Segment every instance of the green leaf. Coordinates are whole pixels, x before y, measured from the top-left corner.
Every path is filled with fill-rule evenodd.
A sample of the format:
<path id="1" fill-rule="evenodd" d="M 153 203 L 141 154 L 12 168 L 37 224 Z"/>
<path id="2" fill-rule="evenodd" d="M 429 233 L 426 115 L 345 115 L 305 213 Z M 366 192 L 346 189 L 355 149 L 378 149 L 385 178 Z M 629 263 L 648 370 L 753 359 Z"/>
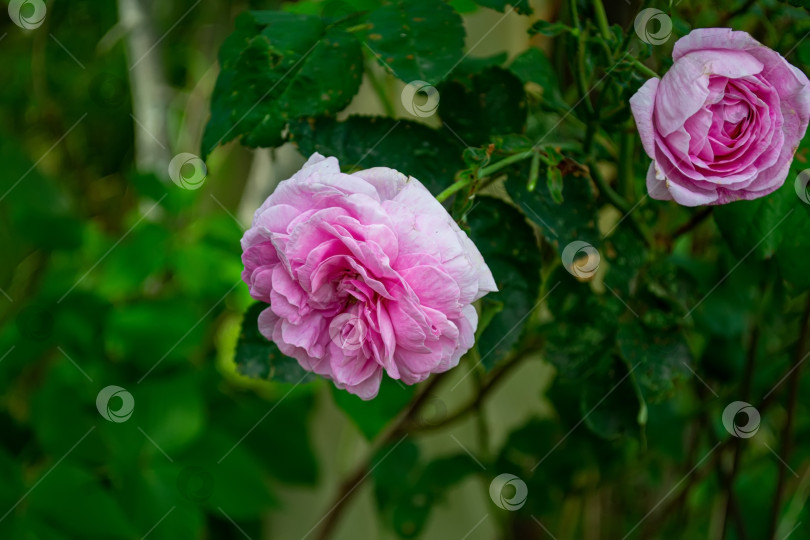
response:
<path id="1" fill-rule="evenodd" d="M 226 425 L 236 441 L 251 429 L 251 434 L 244 442 L 257 455 L 263 455 L 268 448 L 272 448 L 274 459 L 265 462 L 268 473 L 282 482 L 294 484 L 315 485 L 318 479 L 318 461 L 313 451 L 309 426 L 315 409 L 315 400 L 312 390 L 305 393 L 295 392 L 281 400 L 282 395 L 271 406 L 264 400 L 259 400 L 249 405 L 243 400 L 236 400 L 225 405 L 218 425 Z M 267 414 L 270 407 L 274 409 L 272 422 L 261 422 L 257 427 L 256 422 Z M 236 408 L 241 420 L 233 419 L 234 407 Z"/>
<path id="2" fill-rule="evenodd" d="M 242 135 L 242 142 L 249 146 L 277 146 L 283 142 L 282 130 L 288 121 L 307 115 L 318 115 L 337 112 L 348 104 L 359 88 L 363 72 L 361 46 L 354 36 L 336 27 L 328 27 L 317 17 L 272 11 L 256 11 L 243 14 L 237 20 L 235 32 L 223 43 L 220 52 L 221 71 L 212 97 L 212 115 L 203 136 L 202 153 L 204 158 L 218 145 Z"/>
<path id="3" fill-rule="evenodd" d="M 171 455 L 185 448 L 203 433 L 205 424 L 205 414 L 203 398 L 198 380 L 186 374 L 177 377 L 156 379 L 146 379 L 133 394 L 136 401 L 134 414 L 140 427 L 156 444 L 160 450 L 145 443 L 144 446 L 156 454 L 161 451 Z"/>
<path id="4" fill-rule="evenodd" d="M 375 494 L 379 510 L 384 522 L 402 538 L 416 538 L 422 532 L 434 504 L 442 499 L 445 491 L 468 476 L 479 471 L 479 467 L 467 453 L 437 459 L 425 465 L 419 462 L 419 447 L 411 440 L 401 440 L 396 443 L 381 448 L 375 457 L 376 466 L 372 470 L 375 486 Z"/>
<path id="5" fill-rule="evenodd" d="M 133 538 L 139 535 L 123 512 L 119 504 L 109 491 L 101 486 L 101 482 L 87 471 L 68 462 L 49 470 L 47 476 L 41 477 L 42 481 L 28 497 L 28 511 L 38 516 L 74 538 L 100 539 Z"/>
<path id="6" fill-rule="evenodd" d="M 646 259 L 646 247 L 635 232 L 628 228 L 620 227 L 613 232 L 611 236 L 603 241 L 604 248 L 601 254 L 602 260 L 608 262 L 608 270 L 605 276 L 605 285 L 620 293 L 624 301 L 629 301 L 624 297 L 629 297 L 632 290 L 638 274 Z"/>
<path id="7" fill-rule="evenodd" d="M 0 181 L 0 214 L 4 215 L 0 223 L 0 240 L 3 244 L 5 256 L 15 260 L 14 253 L 17 244 L 50 250 L 73 250 L 79 247 L 82 242 L 82 224 L 71 213 L 68 199 L 55 182 L 41 174 L 16 140 L 0 135 L 0 161 L 5 166 Z M 4 279 L 5 269 L 0 271 L 0 280 Z M 6 265 L 13 268 L 13 264 Z"/>
<path id="8" fill-rule="evenodd" d="M 776 260 L 781 276 L 787 281 L 799 289 L 804 290 L 810 288 L 810 274 L 807 267 L 807 255 L 810 251 L 810 206 L 797 202 L 795 206 L 799 206 L 781 226 L 786 233 L 776 253 Z"/>
<path id="9" fill-rule="evenodd" d="M 572 277 L 563 266 L 559 264 L 546 279 L 547 283 L 556 285 L 547 299 L 548 309 L 554 315 L 554 320 L 543 333 L 547 336 L 546 357 L 558 370 L 562 378 L 579 381 L 597 369 L 605 358 L 605 351 L 613 347 L 618 317 L 625 308 L 617 301 L 610 302 L 605 300 L 613 298 L 609 292 L 604 295 L 598 295 L 593 292 L 588 282 L 582 282 Z"/>
<path id="10" fill-rule="evenodd" d="M 199 324 L 201 314 L 195 304 L 176 298 L 166 297 L 158 300 L 140 301 L 127 305 L 125 309 L 111 310 L 108 316 L 106 332 L 104 336 L 106 351 L 113 358 L 130 360 L 138 365 L 144 372 L 158 365 L 159 370 L 174 364 L 186 361 L 203 338 L 205 328 Z"/>
<path id="11" fill-rule="evenodd" d="M 438 88 L 440 96 L 439 113 L 442 119 L 464 142 L 466 146 L 479 146 L 488 142 L 493 135 L 524 132 L 526 121 L 526 99 L 522 83 L 515 75 L 499 67 L 490 67 L 480 73 L 455 78 L 442 84 Z"/>
<path id="12" fill-rule="evenodd" d="M 257 301 L 249 307 L 244 316 L 238 342 L 236 347 L 235 360 L 239 373 L 254 378 L 265 379 L 288 383 L 296 383 L 313 380 L 315 376 L 307 373 L 296 360 L 281 353 L 276 344 L 264 337 L 259 331 L 257 321 L 261 312 L 270 307 L 266 304 Z"/>
<path id="13" fill-rule="evenodd" d="M 531 15 L 533 11 L 529 0 L 475 0 L 477 4 L 503 13 L 509 5 L 513 6 L 514 11 L 520 14 L 527 15 Z"/>
<path id="14" fill-rule="evenodd" d="M 481 196 L 467 217 L 471 236 L 493 274 L 499 289 L 498 293 L 491 293 L 485 298 L 490 302 L 501 302 L 504 308 L 494 315 L 478 340 L 477 345 L 484 367 L 489 370 L 508 354 L 522 334 L 524 325 L 535 308 L 540 287 L 540 275 L 541 259 L 534 233 L 518 210 L 503 201 L 487 196 Z M 504 238 L 508 238 L 510 242 L 503 242 Z"/>
<path id="15" fill-rule="evenodd" d="M 639 402 L 639 393 L 635 387 L 635 379 L 621 359 L 612 358 L 606 368 L 598 371 L 585 381 L 581 401 L 581 408 L 586 425 L 596 434 L 608 440 L 616 439 L 622 436 L 638 432 L 638 428 L 646 423 L 646 405 Z"/>
<path id="16" fill-rule="evenodd" d="M 547 186 L 549 194 L 553 202 L 557 204 L 561 204 L 564 202 L 563 191 L 563 178 L 560 169 L 556 167 L 551 166 L 546 168 L 547 182 Z"/>
<path id="17" fill-rule="evenodd" d="M 452 183 L 455 173 L 464 167 L 460 150 L 452 135 L 446 130 L 437 131 L 417 122 L 376 117 L 352 116 L 341 122 L 327 118 L 295 122 L 290 127 L 294 139 L 303 155 L 319 152 L 324 155 L 338 157 L 344 170 L 382 166 L 393 168 L 418 179 L 435 195 Z"/>
<path id="18" fill-rule="evenodd" d="M 680 330 L 676 328 L 664 329 L 653 329 L 640 324 L 636 319 L 619 326 L 617 339 L 620 351 L 633 371 L 646 401 L 656 403 L 671 394 L 678 379 L 684 379 L 691 376 L 690 367 L 692 363 L 691 353 Z"/>
<path id="19" fill-rule="evenodd" d="M 257 518 L 267 511 L 268 507 L 275 504 L 275 498 L 265 478 L 265 473 L 260 460 L 244 444 L 240 444 L 220 427 L 216 427 L 207 431 L 196 444 L 177 460 L 184 466 L 200 467 L 206 474 L 206 482 L 212 486 L 199 496 L 200 503 L 211 512 L 223 512 L 235 520 Z M 267 448 L 266 452 L 271 452 L 273 448 Z M 191 498 L 196 495 L 192 491 Z"/>
<path id="20" fill-rule="evenodd" d="M 751 256 L 761 260 L 772 257 L 782 240 L 791 230 L 788 226 L 787 219 L 794 202 L 798 202 L 791 185 L 784 185 L 780 190 L 768 196 L 748 201 L 741 201 L 719 206 L 714 211 L 714 219 L 733 253 L 739 258 Z"/>
<path id="21" fill-rule="evenodd" d="M 506 61 L 509 55 L 505 52 L 500 53 L 485 57 L 476 57 L 468 56 L 461 61 L 451 72 L 452 78 L 474 75 L 483 71 L 491 67 L 501 67 Z"/>
<path id="22" fill-rule="evenodd" d="M 398 0 L 371 13 L 367 21 L 370 25 L 366 37 L 368 45 L 378 57 L 380 61 L 389 67 L 398 78 L 406 82 L 421 80 L 435 85 L 443 79 L 462 58 L 465 34 L 461 18 L 452 8 L 444 3 L 431 0 Z"/>
<path id="23" fill-rule="evenodd" d="M 545 182 L 539 182 L 532 192 L 527 190 L 528 167 L 518 168 L 510 170 L 506 183 L 506 188 L 513 201 L 522 209 L 528 218 L 539 226 L 546 240 L 553 244 L 561 254 L 567 245 L 576 240 L 583 241 L 598 247 L 600 237 L 596 223 L 596 208 L 594 192 L 588 178 L 569 175 L 564 177 L 564 201 L 558 205 Z"/>
<path id="24" fill-rule="evenodd" d="M 160 455 L 162 462 L 156 460 L 150 467 L 134 468 L 130 464 L 117 466 L 121 469 L 116 481 L 126 511 L 140 531 L 149 531 L 160 519 L 160 525 L 150 532 L 149 538 L 169 540 L 176 538 L 196 538 L 203 532 L 206 517 L 195 498 L 205 494 L 201 491 L 212 487 L 210 481 L 204 486 L 200 485 L 196 492 L 189 491 L 189 469 L 179 462 L 169 463 Z M 175 509 L 167 514 L 170 508 Z"/>
<path id="25" fill-rule="evenodd" d="M 352 421 L 367 439 L 372 440 L 408 405 L 414 393 L 414 387 L 404 385 L 400 382 L 383 375 L 379 393 L 373 400 L 365 401 L 355 395 L 351 394 L 332 385 L 332 393 L 336 403 Z"/>

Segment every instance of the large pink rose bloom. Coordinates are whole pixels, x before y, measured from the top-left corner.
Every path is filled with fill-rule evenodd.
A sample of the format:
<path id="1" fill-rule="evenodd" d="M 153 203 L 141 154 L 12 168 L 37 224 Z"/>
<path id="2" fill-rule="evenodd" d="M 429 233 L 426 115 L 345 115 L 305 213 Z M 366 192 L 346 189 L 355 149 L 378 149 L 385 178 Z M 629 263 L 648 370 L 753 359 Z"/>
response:
<path id="1" fill-rule="evenodd" d="M 647 188 L 652 198 L 675 201 L 686 206 L 723 204 L 742 199 L 754 199 L 771 193 L 782 185 L 788 173 L 794 153 L 805 133 L 810 115 L 810 91 L 807 77 L 776 52 L 762 45 L 745 32 L 713 28 L 695 30 L 675 43 L 673 54 L 674 65 L 663 77 L 648 80 L 629 102 L 646 152 L 654 161 L 647 172 Z"/>
<path id="2" fill-rule="evenodd" d="M 471 303 L 497 287 L 479 251 L 441 205 L 419 181 L 389 168 L 374 168 L 350 174 L 341 174 L 337 159 L 315 153 L 293 177 L 282 182 L 256 212 L 253 223 L 242 239 L 244 271 L 242 275 L 253 298 L 271 305 L 259 315 L 259 330 L 287 355 L 296 358 L 303 368 L 333 380 L 335 385 L 368 400 L 377 395 L 383 372 L 410 385 L 424 380 L 432 373 L 444 372 L 457 365 L 461 356 L 473 346 L 478 314 Z"/>

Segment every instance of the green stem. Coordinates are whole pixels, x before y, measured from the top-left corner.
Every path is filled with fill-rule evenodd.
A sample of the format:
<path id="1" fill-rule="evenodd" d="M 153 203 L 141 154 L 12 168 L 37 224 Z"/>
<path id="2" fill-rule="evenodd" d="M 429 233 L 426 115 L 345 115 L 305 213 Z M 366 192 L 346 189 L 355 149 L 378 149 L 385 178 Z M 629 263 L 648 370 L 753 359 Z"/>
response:
<path id="1" fill-rule="evenodd" d="M 585 103 L 588 113 L 589 118 L 593 117 L 594 110 L 593 105 L 588 96 L 587 80 L 585 68 L 586 41 L 588 37 L 588 30 L 586 29 L 579 33 L 577 48 L 577 60 L 576 81 L 578 88 L 580 99 Z"/>
<path id="2" fill-rule="evenodd" d="M 581 30 L 581 26 L 579 18 L 578 11 L 577 0 L 569 0 L 570 15 L 571 15 L 573 25 L 577 30 Z"/>
<path id="3" fill-rule="evenodd" d="M 346 32 L 353 33 L 359 31 L 370 29 L 373 26 L 369 23 L 363 23 L 348 28 L 347 27 Z"/>
<path id="4" fill-rule="evenodd" d="M 604 6 L 602 0 L 594 0 L 593 3 L 597 24 L 601 33 L 603 38 L 607 41 L 612 40 L 612 35 L 610 31 Z"/>
<path id="5" fill-rule="evenodd" d="M 476 178 L 472 176 L 469 176 L 465 178 L 456 182 L 441 192 L 436 198 L 439 202 L 443 202 L 452 195 L 458 191 L 470 185 Z"/>
<path id="6" fill-rule="evenodd" d="M 618 168 L 618 176 L 620 189 L 620 193 L 628 200 L 635 200 L 634 172 L 633 163 L 633 159 L 635 147 L 635 132 L 629 132 L 625 129 L 620 136 L 620 144 Z"/>
<path id="7" fill-rule="evenodd" d="M 534 149 L 509 156 L 487 167 L 479 169 L 476 176 L 471 175 L 456 182 L 437 195 L 436 198 L 439 202 L 443 202 L 452 195 L 462 189 L 468 186 L 477 180 L 487 177 L 509 165 L 528 158 L 537 153 Z"/>
<path id="8" fill-rule="evenodd" d="M 539 153 L 532 156 L 530 168 L 530 172 L 528 181 L 527 186 L 527 191 L 532 192 L 536 187 L 539 176 L 540 155 Z"/>
<path id="9" fill-rule="evenodd" d="M 644 75 L 655 78 L 661 78 L 655 71 L 648 67 L 637 59 L 633 58 L 630 60 L 633 65 L 638 71 Z"/>
<path id="10" fill-rule="evenodd" d="M 479 178 L 483 178 L 509 165 L 528 158 L 536 153 L 535 148 L 527 151 L 517 154 L 508 157 L 487 167 L 479 169 L 477 176 Z"/>
<path id="11" fill-rule="evenodd" d="M 630 204 L 617 193 L 607 182 L 599 171 L 596 162 L 592 161 L 588 163 L 591 177 L 597 185 L 601 193 L 604 193 L 610 202 L 612 204 L 623 213 L 626 214 L 630 212 L 631 208 Z"/>

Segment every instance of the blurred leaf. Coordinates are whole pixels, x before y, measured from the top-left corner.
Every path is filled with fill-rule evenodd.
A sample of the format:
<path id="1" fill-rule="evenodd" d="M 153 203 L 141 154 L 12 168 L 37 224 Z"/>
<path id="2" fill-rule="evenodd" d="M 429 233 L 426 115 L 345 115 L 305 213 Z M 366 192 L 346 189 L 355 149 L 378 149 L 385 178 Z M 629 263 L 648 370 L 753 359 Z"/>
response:
<path id="1" fill-rule="evenodd" d="M 296 122 L 290 126 L 294 141 L 305 156 L 317 151 L 324 155 L 338 157 L 344 170 L 385 166 L 417 178 L 435 195 L 452 183 L 455 173 L 463 167 L 461 152 L 451 134 L 446 130 L 437 131 L 417 122 L 378 117 L 351 116 L 341 123 L 327 118 Z"/>
<path id="2" fill-rule="evenodd" d="M 218 424 L 227 425 L 236 437 L 241 437 L 251 429 L 250 436 L 243 441 L 257 455 L 262 455 L 272 448 L 273 460 L 267 460 L 265 465 L 269 474 L 283 482 L 295 484 L 315 485 L 318 479 L 319 463 L 313 450 L 310 434 L 310 421 L 314 413 L 315 401 L 313 394 L 309 393 L 292 393 L 282 401 L 279 397 L 274 403 L 269 404 L 263 400 L 252 406 L 247 406 L 243 403 L 234 403 Z M 272 407 L 272 419 L 256 425 L 256 421 L 264 417 Z M 235 419 L 230 412 L 237 412 L 241 418 Z"/>
<path id="3" fill-rule="evenodd" d="M 564 202 L 563 191 L 563 179 L 562 174 L 559 168 L 551 166 L 546 168 L 547 181 L 546 185 L 550 196 L 553 202 L 557 204 L 561 204 Z"/>
<path id="4" fill-rule="evenodd" d="M 617 339 L 620 350 L 637 379 L 646 401 L 657 402 L 671 395 L 677 380 L 692 377 L 690 367 L 692 363 L 691 354 L 681 332 L 677 328 L 665 329 L 652 329 L 644 326 L 635 321 L 625 324 L 620 324 Z"/>
<path id="5" fill-rule="evenodd" d="M 15 141 L 0 135 L 0 160 L 3 164 L 4 171 L 0 178 L 0 207 L 3 217 L 0 221 L 0 239 L 7 235 L 12 244 L 4 244 L 5 257 L 12 255 L 13 251 L 9 247 L 21 242 L 39 248 L 50 250 L 65 250 L 76 249 L 81 243 L 82 223 L 71 214 L 67 197 L 54 183 L 37 169 L 37 164 L 27 158 L 27 154 Z M 0 271 L 0 279 L 4 276 Z"/>
<path id="6" fill-rule="evenodd" d="M 365 401 L 357 396 L 331 385 L 332 394 L 336 404 L 352 421 L 367 439 L 372 440 L 395 418 L 403 411 L 410 401 L 414 394 L 414 387 L 405 385 L 400 382 L 390 378 L 384 374 L 382 378 L 379 394 L 373 400 Z"/>
<path id="7" fill-rule="evenodd" d="M 187 496 L 199 498 L 202 505 L 213 512 L 220 512 L 220 508 L 227 515 L 236 520 L 257 518 L 271 506 L 275 504 L 275 498 L 265 478 L 264 469 L 259 461 L 239 439 L 235 439 L 217 427 L 206 431 L 197 443 L 178 459 L 179 463 L 200 468 L 208 474 L 205 481 L 211 485 L 201 493 L 187 492 Z M 181 489 L 194 489 L 193 485 Z"/>
<path id="8" fill-rule="evenodd" d="M 479 465 L 466 453 L 439 458 L 426 464 L 418 483 L 428 491 L 439 494 L 462 480 L 469 475 L 475 474 L 481 470 Z"/>
<path id="9" fill-rule="evenodd" d="M 541 262 L 539 250 L 533 231 L 517 209 L 495 198 L 481 196 L 467 217 L 471 232 L 471 236 L 493 274 L 499 289 L 498 293 L 490 293 L 486 298 L 486 302 L 500 302 L 504 308 L 494 315 L 478 340 L 477 345 L 484 368 L 490 369 L 506 356 L 521 336 L 527 320 L 537 306 L 537 299 L 540 286 L 540 272 Z M 504 242 L 503 238 L 509 238 L 509 242 Z"/>
<path id="10" fill-rule="evenodd" d="M 421 533 L 435 503 L 441 499 L 445 491 L 470 475 L 480 471 L 479 467 L 468 454 L 457 455 L 439 458 L 424 465 L 420 463 L 418 446 L 413 441 L 400 439 L 397 443 L 382 447 L 375 457 L 375 467 L 372 473 L 374 479 L 377 504 L 384 521 L 402 538 L 416 538 Z"/>
<path id="11" fill-rule="evenodd" d="M 129 539 L 139 535 L 122 510 L 119 504 L 105 488 L 87 471 L 67 462 L 53 468 L 36 489 L 31 491 L 27 501 L 29 506 L 28 511 L 34 513 L 62 531 L 76 538 L 99 539 Z"/>
<path id="12" fill-rule="evenodd" d="M 712 336 L 706 347 L 700 360 L 700 364 L 709 376 L 722 382 L 731 382 L 737 379 L 742 373 L 745 362 L 745 350 L 739 337 L 730 339 L 722 336 Z"/>
<path id="13" fill-rule="evenodd" d="M 602 260 L 608 262 L 608 270 L 605 276 L 605 285 L 615 290 L 622 296 L 624 301 L 628 302 L 633 289 L 633 285 L 640 270 L 644 264 L 647 256 L 645 245 L 634 231 L 626 227 L 618 227 L 612 235 L 603 241 L 604 248 L 601 253 Z"/>
<path id="14" fill-rule="evenodd" d="M 105 338 L 107 351 L 110 356 L 117 359 L 125 358 L 138 364 L 145 372 L 154 367 L 165 368 L 173 362 L 185 361 L 205 334 L 205 327 L 199 325 L 201 315 L 193 305 L 178 298 L 164 298 L 159 300 L 141 301 L 124 306 L 110 312 Z"/>
<path id="15" fill-rule="evenodd" d="M 242 268 L 242 264 L 238 254 L 221 248 L 206 241 L 200 241 L 198 243 L 176 246 L 169 255 L 166 267 L 173 273 L 184 293 L 198 297 L 218 297 L 231 288 L 240 280 L 239 276 Z M 232 245 L 238 249 L 238 240 Z"/>
<path id="16" fill-rule="evenodd" d="M 784 235 L 775 257 L 781 276 L 795 287 L 801 290 L 810 289 L 810 273 L 807 268 L 807 255 L 810 251 L 810 204 L 802 204 L 797 197 L 792 213 L 778 229 L 784 228 Z M 789 187 L 783 186 L 782 191 Z"/>
<path id="17" fill-rule="evenodd" d="M 461 18 L 451 7 L 442 2 L 435 2 L 431 0 L 397 0 L 374 11 L 368 17 L 369 28 L 366 35 L 368 45 L 381 62 L 389 67 L 397 77 L 407 83 L 417 80 L 424 81 L 434 85 L 441 81 L 463 56 L 463 50 L 465 33 Z"/>
<path id="18" fill-rule="evenodd" d="M 646 422 L 646 415 L 641 412 L 646 410 L 646 404 L 639 404 L 639 395 L 635 385 L 635 379 L 623 362 L 612 358 L 604 370 L 599 370 L 585 381 L 581 401 L 581 408 L 587 426 L 600 437 L 611 440 L 638 432 L 639 426 L 643 427 Z"/>
<path id="19" fill-rule="evenodd" d="M 151 380 L 147 378 L 132 394 L 137 402 L 133 417 L 146 435 L 153 440 L 158 449 L 149 449 L 164 452 L 171 456 L 177 452 L 186 448 L 202 434 L 205 424 L 205 415 L 203 398 L 198 381 L 188 374 L 177 377 Z"/>
<path id="20" fill-rule="evenodd" d="M 340 29 L 326 26 L 318 17 L 273 11 L 246 12 L 238 17 L 234 33 L 223 43 L 219 57 L 221 69 L 212 98 L 212 115 L 203 135 L 202 151 L 203 159 L 218 145 L 243 135 L 243 143 L 249 146 L 277 146 L 283 141 L 282 130 L 288 121 L 303 116 L 337 112 L 347 105 L 359 88 L 362 75 L 362 50 L 354 36 Z"/>
<path id="21" fill-rule="evenodd" d="M 161 539 L 198 538 L 204 529 L 205 517 L 195 497 L 195 493 L 204 497 L 207 491 L 188 492 L 183 475 L 187 470 L 182 464 L 156 461 L 149 468 L 133 469 L 131 466 L 122 471 L 121 488 L 127 502 L 125 510 L 138 526 L 138 530 L 149 531 L 149 538 Z M 162 455 L 156 458 L 163 460 Z M 159 522 L 159 527 L 154 525 Z"/>
<path id="22" fill-rule="evenodd" d="M 250 306 L 244 316 L 241 332 L 236 349 L 235 360 L 239 373 L 251 377 L 289 383 L 298 383 L 313 380 L 315 376 L 306 372 L 295 359 L 286 356 L 278 349 L 277 345 L 263 336 L 259 331 L 257 322 L 259 314 L 270 306 L 257 301 Z"/>
<path id="23" fill-rule="evenodd" d="M 164 268 L 170 235 L 169 230 L 157 224 L 151 223 L 144 223 L 137 228 L 113 250 L 109 253 L 99 271 L 102 277 L 95 292 L 101 296 L 112 301 L 123 299 L 140 291 L 149 277 Z"/>
<path id="24" fill-rule="evenodd" d="M 61 358 L 51 368 L 47 377 L 31 398 L 31 425 L 42 448 L 49 456 L 61 456 L 89 431 L 100 418 L 94 406 L 90 404 L 90 400 L 84 401 L 88 394 L 87 381 L 67 359 Z M 106 457 L 91 445 L 98 442 L 97 433 L 93 433 L 71 453 L 74 460 L 83 459 L 95 463 L 102 463 Z M 84 359 L 79 358 L 77 362 L 87 363 Z"/>
<path id="25" fill-rule="evenodd" d="M 555 320 L 549 325 L 544 333 L 547 339 L 546 354 L 548 359 L 559 371 L 561 378 L 569 380 L 582 380 L 596 369 L 600 361 L 604 361 L 606 353 L 613 345 L 618 317 L 625 308 L 616 301 L 608 303 L 606 295 L 597 295 L 591 289 L 589 283 L 580 281 L 571 276 L 563 266 L 557 266 L 545 281 L 550 284 L 558 284 L 547 298 L 548 308 Z"/>
<path id="26" fill-rule="evenodd" d="M 441 97 L 439 112 L 444 122 L 469 146 L 478 146 L 487 143 L 494 134 L 521 133 L 525 129 L 526 115 L 526 102 L 523 87 L 519 79 L 510 72 L 498 67 L 490 67 L 480 73 L 463 77 L 456 77 L 442 84 L 438 88 Z"/>
<path id="27" fill-rule="evenodd" d="M 475 0 L 476 3 L 482 6 L 487 7 L 503 13 L 506 9 L 508 5 L 513 7 L 509 10 L 514 9 L 517 13 L 525 15 L 532 15 L 533 10 L 530 4 L 529 0 Z"/>
<path id="28" fill-rule="evenodd" d="M 739 259 L 753 254 L 757 259 L 765 259 L 773 256 L 786 233 L 789 229 L 786 222 L 791 212 L 792 203 L 796 200 L 791 186 L 785 185 L 778 191 L 768 196 L 748 201 L 740 201 L 719 206 L 714 211 L 714 218 L 720 230 L 732 251 Z"/>
<path id="29" fill-rule="evenodd" d="M 13 508 L 25 491 L 23 484 L 21 467 L 4 448 L 0 447 L 0 475 L 4 480 L 0 485 L 0 508 L 7 509 Z M 14 538 L 11 535 L 11 522 L 14 521 L 14 511 L 7 517 L 12 518 L 5 522 L 0 521 L 0 533 L 4 534 L 3 538 Z M 4 439 L 9 434 L 4 433 Z"/>
<path id="30" fill-rule="evenodd" d="M 497 67 L 502 66 L 509 56 L 506 52 L 500 53 L 485 57 L 476 57 L 468 56 L 461 61 L 453 70 L 450 78 L 468 77 L 468 76 L 480 73 L 491 67 Z M 469 88 L 469 80 L 466 80 L 466 87 Z"/>

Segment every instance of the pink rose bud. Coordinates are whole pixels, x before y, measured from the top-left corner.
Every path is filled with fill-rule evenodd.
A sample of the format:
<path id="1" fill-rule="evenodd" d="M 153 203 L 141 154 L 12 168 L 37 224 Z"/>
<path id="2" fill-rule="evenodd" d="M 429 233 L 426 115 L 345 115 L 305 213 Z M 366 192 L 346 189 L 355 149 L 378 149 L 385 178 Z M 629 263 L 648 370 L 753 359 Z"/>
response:
<path id="1" fill-rule="evenodd" d="M 244 271 L 242 275 L 254 299 L 271 304 L 259 315 L 259 331 L 304 368 L 332 380 L 336 386 L 369 400 L 377 395 L 384 370 L 390 377 L 412 385 L 456 366 L 461 356 L 473 346 L 478 317 L 471 303 L 497 288 L 494 279 L 477 248 L 441 205 L 419 181 L 389 168 L 374 168 L 350 174 L 341 173 L 337 159 L 314 154 L 293 177 L 282 182 L 255 213 L 252 225 L 242 238 Z"/>
<path id="2" fill-rule="evenodd" d="M 695 30 L 675 43 L 673 54 L 674 66 L 660 79 L 649 79 L 629 101 L 646 152 L 652 160 L 646 179 L 649 195 L 655 199 L 672 200 L 684 206 L 714 205 L 762 197 L 778 189 L 787 176 L 793 156 L 806 130 L 810 116 L 810 91 L 807 77 L 776 52 L 762 45 L 745 32 L 719 28 Z"/>

